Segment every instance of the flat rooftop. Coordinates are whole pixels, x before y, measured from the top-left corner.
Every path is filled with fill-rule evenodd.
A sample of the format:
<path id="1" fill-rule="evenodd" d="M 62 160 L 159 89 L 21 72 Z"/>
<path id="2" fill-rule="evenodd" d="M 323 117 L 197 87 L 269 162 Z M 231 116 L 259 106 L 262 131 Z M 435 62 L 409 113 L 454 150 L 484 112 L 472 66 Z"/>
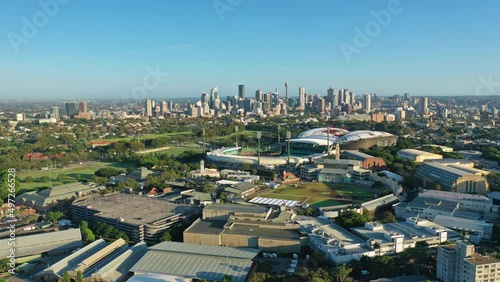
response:
<path id="1" fill-rule="evenodd" d="M 195 233 L 214 234 L 220 234 L 223 230 L 226 223 L 226 221 L 212 220 L 201 220 L 192 224 L 185 232 L 186 233 Z"/>
<path id="2" fill-rule="evenodd" d="M 225 228 L 222 234 L 230 234 L 251 236 L 251 235 L 268 238 L 273 238 L 288 239 L 292 240 L 296 239 L 300 239 L 300 234 L 297 230 L 289 229 L 282 229 L 268 228 L 257 226 L 235 223 L 231 229 Z M 228 225 L 233 223 L 229 222 Z"/>
<path id="3" fill-rule="evenodd" d="M 301 218 L 301 220 L 297 220 L 301 227 L 301 230 L 305 231 L 313 236 L 322 237 L 328 237 L 328 239 L 337 239 L 345 244 L 343 245 L 363 244 L 366 242 L 351 233 L 328 220 L 313 218 L 305 219 L 307 218 Z M 320 234 L 323 233 L 324 235 Z"/>
<path id="4" fill-rule="evenodd" d="M 490 256 L 482 256 L 476 253 L 474 253 L 471 257 L 465 258 L 466 261 L 475 265 L 484 265 L 496 263 L 500 263 L 500 260 Z"/>
<path id="5" fill-rule="evenodd" d="M 480 202 L 489 203 L 491 202 L 491 199 L 483 195 L 471 194 L 460 193 L 443 191 L 433 190 L 425 190 L 418 195 L 421 197 L 427 197 L 457 201 L 463 200 Z"/>
<path id="6" fill-rule="evenodd" d="M 112 195 L 102 196 L 97 195 L 93 198 L 73 202 L 72 206 L 85 207 L 98 212 L 93 215 L 109 218 L 123 218 L 125 224 L 126 223 L 139 225 L 144 224 L 150 224 L 158 220 L 178 214 L 186 213 L 196 208 L 195 207 L 184 205 L 174 204 L 163 199 L 159 198 L 145 197 L 133 194 L 123 194 L 117 193 Z"/>
<path id="7" fill-rule="evenodd" d="M 205 210 L 212 210 L 231 211 L 241 213 L 266 213 L 269 209 L 270 208 L 255 205 L 255 206 L 248 205 L 230 204 L 222 204 L 214 203 L 216 204 L 212 204 L 207 207 L 205 207 Z"/>

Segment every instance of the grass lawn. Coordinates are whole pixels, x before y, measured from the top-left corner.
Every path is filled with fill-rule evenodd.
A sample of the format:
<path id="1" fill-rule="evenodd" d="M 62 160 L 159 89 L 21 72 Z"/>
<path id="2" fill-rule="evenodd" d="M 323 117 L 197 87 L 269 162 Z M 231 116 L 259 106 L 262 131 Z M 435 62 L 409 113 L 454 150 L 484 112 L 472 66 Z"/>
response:
<path id="1" fill-rule="evenodd" d="M 148 134 L 140 135 L 136 137 L 117 137 L 115 138 L 97 139 L 91 141 L 109 141 L 113 142 L 120 141 L 129 141 L 133 139 L 153 139 L 161 137 L 168 137 L 182 135 L 192 135 L 193 133 L 189 131 L 185 131 L 187 132 L 168 133 L 160 134 Z"/>
<path id="2" fill-rule="evenodd" d="M 42 170 L 31 171 L 31 173 L 25 172 L 19 174 L 20 184 L 20 190 L 19 194 L 25 192 L 34 190 L 45 187 L 49 187 L 50 182 L 43 183 L 39 179 L 44 176 L 51 177 L 53 186 L 64 184 L 56 180 L 59 174 L 64 174 L 68 176 L 66 181 L 71 182 L 76 182 L 78 174 L 81 178 L 91 179 L 94 175 L 95 171 L 101 168 L 108 167 L 120 168 L 125 169 L 129 167 L 133 167 L 133 164 L 129 163 L 120 163 L 98 162 L 85 162 L 82 164 L 75 164 L 71 165 L 66 168 L 56 169 L 48 171 L 40 171 Z M 23 181 L 28 175 L 34 178 L 34 181 L 30 183 L 27 183 Z"/>
<path id="3" fill-rule="evenodd" d="M 381 189 L 366 188 L 361 186 L 341 183 L 336 184 L 313 182 L 315 183 L 309 182 L 301 184 L 296 187 L 290 186 L 281 187 L 258 196 L 265 197 L 300 201 L 301 203 L 305 202 L 317 206 L 328 206 L 363 202 L 374 198 L 374 193 L 378 193 L 382 192 Z"/>
<path id="4" fill-rule="evenodd" d="M 169 149 L 167 149 L 149 153 L 145 153 L 148 154 L 152 154 L 150 153 L 159 154 L 167 154 L 175 156 L 177 156 L 183 152 L 188 151 L 192 151 L 201 153 L 203 150 L 204 149 L 200 148 L 182 147 L 172 147 Z"/>

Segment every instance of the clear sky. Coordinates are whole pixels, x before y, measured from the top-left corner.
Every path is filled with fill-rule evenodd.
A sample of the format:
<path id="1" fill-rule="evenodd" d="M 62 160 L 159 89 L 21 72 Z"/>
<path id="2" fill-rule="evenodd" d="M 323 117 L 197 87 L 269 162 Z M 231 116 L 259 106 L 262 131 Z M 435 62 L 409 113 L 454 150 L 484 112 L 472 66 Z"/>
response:
<path id="1" fill-rule="evenodd" d="M 284 94 L 284 82 L 289 81 L 290 96 L 297 96 L 299 86 L 305 86 L 308 93 L 326 95 L 327 87 L 348 88 L 359 94 L 371 92 L 386 95 L 409 92 L 415 95 L 473 95 L 480 78 L 491 75 L 500 82 L 500 0 L 471 1 L 453 0 L 400 0 L 397 8 L 387 8 L 393 0 L 139 0 L 64 0 L 67 4 L 49 5 L 48 21 L 44 22 L 44 9 L 39 4 L 63 0 L 1 0 L 0 5 L 0 98 L 58 98 L 81 99 L 131 97 L 132 90 L 143 87 L 145 77 L 149 90 L 136 96 L 172 98 L 177 97 L 196 97 L 217 85 L 221 97 L 237 94 L 237 84 L 246 84 L 247 96 L 253 97 L 256 89 L 270 91 L 277 87 Z M 355 42 L 356 28 L 362 29 L 373 28 L 367 45 Z M 156 86 L 148 77 L 147 67 L 169 74 L 159 76 L 160 83 Z M 383 11 L 392 19 L 377 24 L 373 12 Z M 358 50 L 347 59 L 341 47 L 343 43 Z"/>

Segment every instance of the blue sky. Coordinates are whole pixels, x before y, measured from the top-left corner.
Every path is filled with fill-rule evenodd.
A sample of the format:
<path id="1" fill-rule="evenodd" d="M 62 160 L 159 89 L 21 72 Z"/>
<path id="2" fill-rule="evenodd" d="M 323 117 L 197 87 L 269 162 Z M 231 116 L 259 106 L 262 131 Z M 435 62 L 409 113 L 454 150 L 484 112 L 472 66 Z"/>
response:
<path id="1" fill-rule="evenodd" d="M 130 97 L 133 88 L 142 86 L 148 67 L 170 73 L 160 82 L 145 93 L 150 97 L 196 97 L 217 85 L 222 97 L 237 94 L 237 84 L 246 84 L 247 96 L 252 96 L 256 89 L 270 91 L 277 87 L 284 93 L 284 82 L 289 80 L 289 93 L 297 96 L 299 86 L 305 86 L 308 93 L 325 95 L 328 87 L 351 89 L 359 94 L 371 92 L 386 95 L 409 92 L 415 95 L 472 95 L 481 77 L 491 75 L 500 81 L 500 16 L 500 2 L 493 0 L 476 1 L 446 0 L 399 0 L 399 13 L 393 13 L 389 22 L 370 37 L 370 42 L 361 48 L 347 60 L 340 46 L 343 42 L 355 47 L 356 27 L 362 30 L 376 22 L 372 12 L 387 11 L 392 0 L 201 0 L 66 0 L 42 27 L 32 18 L 44 11 L 39 4 L 58 0 L 2 0 L 0 4 L 0 98 L 58 98 L 81 99 Z M 24 17 L 38 30 L 29 38 L 23 35 Z M 216 9 L 217 4 L 228 9 L 221 12 Z"/>

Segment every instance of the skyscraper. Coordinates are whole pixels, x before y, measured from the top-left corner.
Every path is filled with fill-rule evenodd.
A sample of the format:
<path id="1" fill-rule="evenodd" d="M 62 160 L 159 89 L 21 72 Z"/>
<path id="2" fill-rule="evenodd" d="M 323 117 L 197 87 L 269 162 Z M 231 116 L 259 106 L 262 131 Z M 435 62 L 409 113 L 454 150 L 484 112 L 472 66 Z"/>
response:
<path id="1" fill-rule="evenodd" d="M 332 109 L 337 106 L 338 106 L 338 101 L 337 96 L 334 89 L 331 86 L 327 91 L 327 102 L 330 103 Z"/>
<path id="2" fill-rule="evenodd" d="M 209 105 L 211 109 L 214 109 L 214 104 L 215 104 L 214 102 L 216 98 L 217 100 L 218 96 L 218 87 L 213 87 L 215 88 L 212 88 L 210 92 Z"/>
<path id="3" fill-rule="evenodd" d="M 246 96 L 245 89 L 245 85 L 239 85 L 238 88 L 238 95 L 240 100 L 244 100 Z"/>
<path id="4" fill-rule="evenodd" d="M 152 102 L 149 98 L 145 100 L 145 116 L 148 116 L 149 117 L 153 115 L 153 106 Z"/>
<path id="5" fill-rule="evenodd" d="M 208 94 L 206 93 L 202 93 L 201 96 L 201 101 L 202 105 L 208 104 Z"/>
<path id="6" fill-rule="evenodd" d="M 366 113 L 370 113 L 371 111 L 371 94 L 364 94 L 363 97 L 363 109 L 365 112 Z"/>
<path id="7" fill-rule="evenodd" d="M 76 102 L 68 102 L 70 103 L 66 103 L 66 107 L 67 115 L 71 117 L 72 117 L 78 113 L 78 109 L 77 104 Z"/>
<path id="8" fill-rule="evenodd" d="M 355 104 L 355 93 L 351 91 L 349 93 L 349 99 L 348 104 L 352 106 L 353 105 Z"/>
<path id="9" fill-rule="evenodd" d="M 301 87 L 299 87 L 299 106 L 301 109 L 305 109 L 306 100 L 305 91 L 305 87 L 303 86 Z"/>
<path id="10" fill-rule="evenodd" d="M 79 103 L 79 112 L 83 113 L 87 113 L 88 111 L 88 103 L 87 101 L 83 101 Z"/>
<path id="11" fill-rule="evenodd" d="M 262 102 L 263 100 L 263 91 L 259 89 L 259 90 L 256 91 L 255 96 L 256 101 Z"/>
<path id="12" fill-rule="evenodd" d="M 51 117 L 54 118 L 59 119 L 60 117 L 60 112 L 59 107 L 55 106 L 52 107 L 52 112 Z"/>
<path id="13" fill-rule="evenodd" d="M 419 102 L 419 111 L 421 115 L 427 115 L 429 113 L 428 104 L 428 98 L 426 97 L 420 97 Z"/>

